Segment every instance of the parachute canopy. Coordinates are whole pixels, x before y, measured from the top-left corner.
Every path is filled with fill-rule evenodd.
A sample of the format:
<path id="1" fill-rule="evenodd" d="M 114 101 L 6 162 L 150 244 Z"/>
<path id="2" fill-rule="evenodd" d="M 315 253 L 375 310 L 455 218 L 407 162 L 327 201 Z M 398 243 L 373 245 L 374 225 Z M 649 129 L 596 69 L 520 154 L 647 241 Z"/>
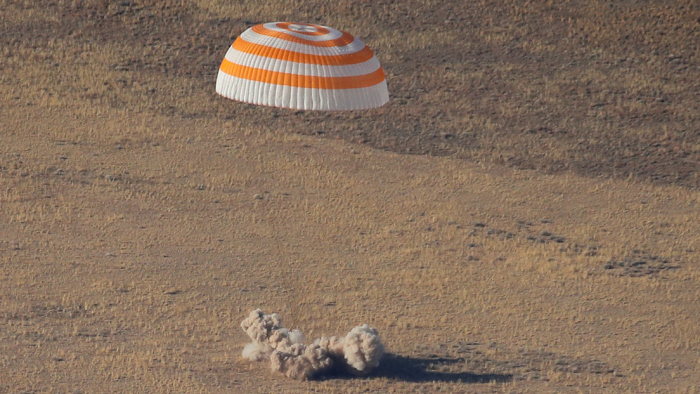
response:
<path id="1" fill-rule="evenodd" d="M 374 108 L 384 105 L 389 99 L 385 75 L 377 58 L 363 42 L 347 33 L 323 26 L 305 23 L 272 22 L 253 26 L 241 34 L 227 51 L 219 70 L 215 91 L 224 97 L 248 103 L 304 110 L 353 110 Z"/>

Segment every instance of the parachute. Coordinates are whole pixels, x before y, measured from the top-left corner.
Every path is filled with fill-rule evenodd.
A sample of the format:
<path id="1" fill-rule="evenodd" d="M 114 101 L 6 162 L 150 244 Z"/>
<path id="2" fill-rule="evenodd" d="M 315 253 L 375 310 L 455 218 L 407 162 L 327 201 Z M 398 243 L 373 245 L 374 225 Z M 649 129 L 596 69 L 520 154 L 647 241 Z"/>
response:
<path id="1" fill-rule="evenodd" d="M 216 92 L 224 97 L 253 104 L 305 110 L 357 110 L 379 107 L 389 101 L 389 95 L 384 72 L 374 53 L 360 40 L 347 33 L 323 26 L 305 23 L 274 22 L 253 26 L 241 34 L 229 48 L 220 66 L 216 83 Z"/>

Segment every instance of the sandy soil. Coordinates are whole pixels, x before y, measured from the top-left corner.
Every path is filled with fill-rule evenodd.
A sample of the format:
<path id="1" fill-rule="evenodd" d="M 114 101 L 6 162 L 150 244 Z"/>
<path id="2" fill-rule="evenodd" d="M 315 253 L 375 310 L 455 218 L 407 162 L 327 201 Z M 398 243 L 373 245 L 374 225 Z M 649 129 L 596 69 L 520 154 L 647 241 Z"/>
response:
<path id="1" fill-rule="evenodd" d="M 201 0 L 146 2 L 59 1 L 33 2 L 1 1 L 0 133 L 0 393 L 52 393 L 451 392 L 499 393 L 656 392 L 691 393 L 700 391 L 700 242 L 697 48 L 700 12 L 694 2 L 571 2 L 562 7 L 506 1 L 458 7 L 456 2 L 297 2 L 294 7 L 276 1 L 264 6 Z M 393 101 L 379 110 L 346 113 L 308 113 L 250 106 L 219 98 L 213 92 L 215 72 L 228 44 L 248 25 L 267 20 L 300 20 L 321 23 L 356 33 L 375 50 L 387 71 Z M 389 352 L 371 377 L 330 376 L 299 383 L 271 373 L 267 364 L 246 362 L 239 356 L 247 338 L 238 325 L 253 308 L 281 314 L 285 324 L 311 337 L 343 333 L 364 322 L 378 329 Z"/>

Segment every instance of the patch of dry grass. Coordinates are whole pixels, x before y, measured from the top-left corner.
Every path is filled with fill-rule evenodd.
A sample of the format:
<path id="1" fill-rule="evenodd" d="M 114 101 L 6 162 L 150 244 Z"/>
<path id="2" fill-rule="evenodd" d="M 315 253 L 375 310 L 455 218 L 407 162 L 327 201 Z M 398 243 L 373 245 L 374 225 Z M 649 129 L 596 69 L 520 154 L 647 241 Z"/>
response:
<path id="1" fill-rule="evenodd" d="M 32 3 L 4 2 L 9 17 L 3 21 L 4 41 L 3 87 L 15 106 L 39 102 L 56 106 L 88 98 L 92 104 L 185 117 L 226 117 L 252 127 L 261 117 L 269 119 L 267 126 L 304 134 L 333 136 L 400 152 L 445 155 L 553 173 L 571 171 L 590 176 L 606 175 L 697 188 L 697 139 L 691 131 L 697 128 L 696 60 L 699 10 L 689 2 L 612 4 L 600 2 L 550 4 L 517 1 L 460 3 L 424 1 L 395 2 L 273 3 L 262 5 L 213 1 L 174 2 L 165 1 L 106 3 L 95 1 L 58 1 L 42 7 Z M 244 106 L 234 109 L 213 93 L 213 79 L 226 47 L 241 32 L 254 23 L 271 20 L 301 20 L 322 23 L 353 32 L 375 50 L 386 70 L 393 99 L 387 107 L 368 112 L 373 115 L 297 113 Z"/>
<path id="2" fill-rule="evenodd" d="M 632 182 L 590 180 L 474 166 L 458 160 L 403 156 L 285 133 L 241 129 L 232 121 L 184 121 L 106 110 L 103 118 L 66 116 L 48 108 L 43 113 L 51 127 L 34 134 L 23 119 L 37 119 L 32 109 L 17 110 L 7 123 L 17 137 L 2 151 L 3 188 L 1 216 L 9 219 L 2 233 L 4 287 L 12 290 L 3 298 L 2 365 L 11 372 L 3 383 L 10 390 L 41 390 L 58 387 L 95 391 L 181 388 L 186 391 L 268 390 L 275 385 L 287 391 L 419 390 L 533 392 L 580 387 L 645 391 L 678 382 L 678 388 L 689 387 L 697 367 L 696 307 L 697 292 L 697 194 L 677 187 L 654 187 Z M 265 368 L 240 362 L 239 352 L 244 340 L 236 323 L 252 306 L 279 311 L 293 326 L 304 327 L 309 336 L 342 331 L 361 321 L 377 326 L 392 355 L 374 379 L 354 381 L 332 380 L 319 383 L 286 382 L 270 376 Z M 671 259 L 678 268 L 640 277 L 628 277 L 604 268 L 609 260 L 623 258 L 639 248 L 649 254 Z"/>
<path id="3" fill-rule="evenodd" d="M 447 2 L 300 3 L 144 2 L 59 1 L 43 4 L 0 1 L 3 60 L 0 64 L 0 251 L 0 391 L 167 392 L 312 392 L 458 392 L 697 391 L 698 314 L 699 202 L 692 165 L 698 151 L 691 131 L 696 123 L 692 42 L 694 5 L 678 2 L 686 10 L 653 4 L 627 8 L 600 2 L 562 5 L 476 2 L 468 7 Z M 354 32 L 376 50 L 388 74 L 393 98 L 387 107 L 360 113 L 305 113 L 236 104 L 213 95 L 213 78 L 226 46 L 245 28 L 258 21 L 294 19 L 321 23 Z M 245 339 L 237 322 L 255 307 L 280 312 L 288 324 L 312 336 L 342 332 L 363 321 L 377 327 L 390 353 L 374 378 L 291 383 L 239 358 Z M 452 154 L 453 158 L 406 156 L 302 133 L 335 137 L 402 152 Z M 654 30 L 654 15 L 664 35 L 633 35 L 634 44 L 622 45 L 626 29 Z M 686 51 L 670 60 L 670 42 Z M 617 178 L 589 179 L 579 174 L 610 174 Z M 650 185 L 645 179 L 655 176 L 665 185 Z"/>

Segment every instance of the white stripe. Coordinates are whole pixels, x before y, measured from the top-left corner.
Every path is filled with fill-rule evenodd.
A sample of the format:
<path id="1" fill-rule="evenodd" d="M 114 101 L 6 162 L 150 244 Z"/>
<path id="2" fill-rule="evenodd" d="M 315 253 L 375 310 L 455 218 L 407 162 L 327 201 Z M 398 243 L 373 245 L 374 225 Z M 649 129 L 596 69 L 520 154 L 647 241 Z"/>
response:
<path id="1" fill-rule="evenodd" d="M 343 77 L 363 75 L 371 73 L 380 68 L 380 64 L 376 56 L 364 62 L 350 65 L 334 66 L 293 62 L 255 55 L 239 51 L 231 46 L 224 57 L 231 62 L 242 66 L 259 68 L 270 71 L 289 73 L 308 76 L 335 77 Z"/>
<path id="2" fill-rule="evenodd" d="M 349 44 L 344 46 L 324 47 L 320 47 L 293 42 L 273 37 L 263 35 L 256 33 L 249 28 L 238 37 L 250 43 L 274 48 L 278 48 L 305 54 L 330 55 L 344 55 L 354 53 L 363 49 L 365 45 L 362 41 L 356 38 Z"/>
<path id="3" fill-rule="evenodd" d="M 320 26 L 329 30 L 328 34 L 317 36 L 303 34 L 284 29 L 277 26 L 277 24 L 282 22 L 275 22 L 273 23 L 265 23 L 263 26 L 268 29 L 271 30 L 284 33 L 293 36 L 306 40 L 311 41 L 322 41 L 333 40 L 342 37 L 342 33 L 339 31 L 328 27 Z"/>
<path id="4" fill-rule="evenodd" d="M 354 110 L 374 108 L 384 105 L 389 99 L 386 80 L 376 85 L 370 87 L 354 89 L 325 89 L 301 88 L 283 85 L 276 85 L 234 77 L 219 70 L 216 85 L 216 92 L 224 97 L 254 104 L 305 110 Z"/>

